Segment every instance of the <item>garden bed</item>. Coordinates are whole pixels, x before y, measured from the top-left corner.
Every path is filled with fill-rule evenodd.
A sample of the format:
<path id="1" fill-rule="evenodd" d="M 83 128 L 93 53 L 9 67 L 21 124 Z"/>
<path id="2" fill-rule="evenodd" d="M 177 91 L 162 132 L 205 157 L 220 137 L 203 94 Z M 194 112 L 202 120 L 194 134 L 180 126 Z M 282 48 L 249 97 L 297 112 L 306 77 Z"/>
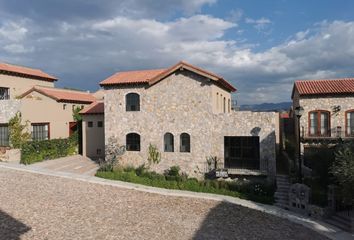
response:
<path id="1" fill-rule="evenodd" d="M 210 193 L 231 196 L 267 204 L 273 204 L 274 187 L 271 185 L 247 181 L 236 181 L 212 180 L 198 180 L 194 178 L 189 178 L 184 174 L 179 174 L 179 170 L 175 167 L 167 170 L 165 174 L 157 174 L 159 173 L 149 171 L 141 167 L 135 169 L 130 167 L 128 168 L 122 168 L 111 171 L 104 171 L 104 169 L 99 170 L 96 174 L 97 177 L 134 183 L 150 186 L 169 189 L 174 189 L 198 192 Z"/>

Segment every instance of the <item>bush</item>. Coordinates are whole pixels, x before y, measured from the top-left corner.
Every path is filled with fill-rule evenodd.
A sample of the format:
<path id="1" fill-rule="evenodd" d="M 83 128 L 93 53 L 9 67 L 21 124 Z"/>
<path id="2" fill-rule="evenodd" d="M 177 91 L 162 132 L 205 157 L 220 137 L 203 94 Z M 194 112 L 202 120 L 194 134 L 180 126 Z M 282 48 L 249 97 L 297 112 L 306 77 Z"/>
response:
<path id="1" fill-rule="evenodd" d="M 148 171 L 143 164 L 134 170 L 132 167 L 125 168 L 120 170 L 110 171 L 97 171 L 96 176 L 104 178 L 129 182 L 150 186 L 171 189 L 175 189 L 199 192 L 212 193 L 233 196 L 269 204 L 273 203 L 274 186 L 261 183 L 249 182 L 244 181 L 234 182 L 235 181 L 230 182 L 214 180 L 209 180 L 199 181 L 194 178 L 188 178 L 185 173 L 179 174 L 179 167 L 171 167 L 170 169 L 166 170 L 164 175 Z"/>
<path id="2" fill-rule="evenodd" d="M 170 170 L 169 168 L 165 173 L 166 176 L 176 177 L 180 176 L 179 171 L 180 171 L 180 167 L 178 166 L 172 166 L 171 168 L 170 166 Z"/>
<path id="3" fill-rule="evenodd" d="M 75 154 L 77 153 L 77 146 L 78 144 L 75 138 L 69 138 L 65 139 L 56 139 L 41 141 L 33 141 L 22 144 L 21 155 L 21 164 L 30 164 L 41 161 L 63 157 Z"/>

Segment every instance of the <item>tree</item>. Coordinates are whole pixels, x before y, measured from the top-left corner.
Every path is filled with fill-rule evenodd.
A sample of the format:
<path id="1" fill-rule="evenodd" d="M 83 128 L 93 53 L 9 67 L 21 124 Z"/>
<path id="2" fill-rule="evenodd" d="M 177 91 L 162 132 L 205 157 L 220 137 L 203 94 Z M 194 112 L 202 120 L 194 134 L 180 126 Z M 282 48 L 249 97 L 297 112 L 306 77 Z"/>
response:
<path id="1" fill-rule="evenodd" d="M 74 121 L 78 122 L 82 121 L 82 115 L 81 117 L 80 112 L 82 109 L 81 107 L 77 107 L 73 109 L 73 117 Z"/>
<path id="2" fill-rule="evenodd" d="M 354 141 L 350 141 L 352 142 L 341 144 L 338 149 L 338 150 L 335 154 L 335 161 L 331 168 L 330 172 L 333 174 L 338 184 L 343 197 L 343 201 L 347 204 L 353 206 L 354 204 Z"/>
<path id="3" fill-rule="evenodd" d="M 19 111 L 9 122 L 9 132 L 10 146 L 14 148 L 21 148 L 23 144 L 30 140 L 31 138 L 31 134 L 27 132 L 27 122 L 24 124 L 22 124 L 22 119 L 21 114 Z"/>
<path id="4" fill-rule="evenodd" d="M 118 164 L 119 160 L 119 159 L 125 152 L 125 146 L 120 146 L 116 137 L 110 137 L 105 147 L 105 158 L 104 160 L 100 162 L 101 168 L 100 166 L 100 170 L 105 171 L 113 171 L 114 167 Z"/>

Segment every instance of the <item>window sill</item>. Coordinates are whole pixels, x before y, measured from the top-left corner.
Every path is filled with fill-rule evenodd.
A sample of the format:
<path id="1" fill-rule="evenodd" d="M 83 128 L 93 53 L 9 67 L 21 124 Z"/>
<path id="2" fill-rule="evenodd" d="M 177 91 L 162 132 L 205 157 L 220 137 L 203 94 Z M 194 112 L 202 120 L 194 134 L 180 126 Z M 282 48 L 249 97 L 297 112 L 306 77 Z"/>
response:
<path id="1" fill-rule="evenodd" d="M 234 168 L 225 168 L 228 170 L 228 174 L 242 175 L 257 176 L 266 176 L 267 174 L 266 172 L 259 170 L 242 169 Z"/>

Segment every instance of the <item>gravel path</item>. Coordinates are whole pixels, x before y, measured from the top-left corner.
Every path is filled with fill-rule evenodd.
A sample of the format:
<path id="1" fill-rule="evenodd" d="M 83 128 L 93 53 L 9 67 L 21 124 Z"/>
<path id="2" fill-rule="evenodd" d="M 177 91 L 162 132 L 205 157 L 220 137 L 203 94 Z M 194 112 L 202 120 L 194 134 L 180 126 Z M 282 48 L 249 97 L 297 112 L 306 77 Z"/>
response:
<path id="1" fill-rule="evenodd" d="M 282 239 L 309 239 L 314 240 L 326 238 L 306 228 L 283 219 L 229 203 L 180 197 L 171 197 L 85 182 L 0 168 L 0 239 Z"/>

